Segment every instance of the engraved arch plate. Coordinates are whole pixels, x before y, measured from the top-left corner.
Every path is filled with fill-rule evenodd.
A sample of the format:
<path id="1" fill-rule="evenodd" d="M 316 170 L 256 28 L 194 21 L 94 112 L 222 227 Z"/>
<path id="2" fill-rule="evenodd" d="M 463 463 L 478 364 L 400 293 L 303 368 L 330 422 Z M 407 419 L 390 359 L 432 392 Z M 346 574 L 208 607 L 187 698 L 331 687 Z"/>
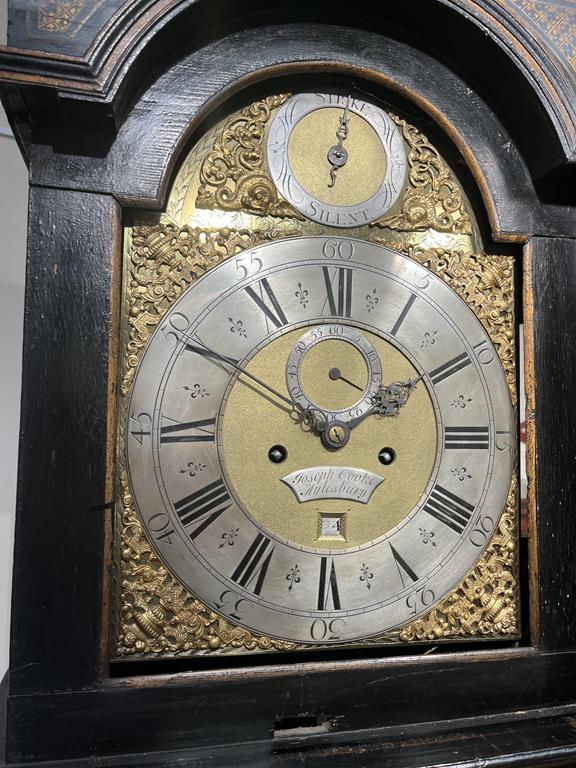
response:
<path id="1" fill-rule="evenodd" d="M 384 110 L 360 100 L 334 94 L 304 93 L 293 97 L 282 106 L 274 118 L 270 127 L 267 144 L 267 157 L 270 173 L 278 189 L 285 199 L 308 218 L 321 224 L 341 228 L 350 228 L 365 225 L 381 217 L 395 205 L 404 189 L 407 171 L 407 159 L 401 132 Z M 297 179 L 289 159 L 288 147 L 292 131 L 301 120 L 317 110 L 329 108 L 344 109 L 348 103 L 349 112 L 357 115 L 367 122 L 378 136 L 386 159 L 386 168 L 381 184 L 372 196 L 353 205 L 332 205 L 321 201 L 308 192 Z"/>

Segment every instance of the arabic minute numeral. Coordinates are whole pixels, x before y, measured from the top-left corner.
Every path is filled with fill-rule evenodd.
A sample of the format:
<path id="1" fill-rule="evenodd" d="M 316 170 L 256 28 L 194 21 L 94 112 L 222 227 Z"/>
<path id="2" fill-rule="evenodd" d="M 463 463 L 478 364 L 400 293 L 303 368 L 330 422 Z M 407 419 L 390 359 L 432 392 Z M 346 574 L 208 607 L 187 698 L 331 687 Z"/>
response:
<path id="1" fill-rule="evenodd" d="M 164 512 L 157 512 L 150 517 L 147 521 L 147 526 L 154 536 L 157 541 L 165 542 L 172 545 L 173 543 L 171 536 L 176 534 L 172 525 L 168 514 Z"/>
<path id="2" fill-rule="evenodd" d="M 257 274 L 262 268 L 263 264 L 261 259 L 253 252 L 248 255 L 244 254 L 236 258 L 235 262 L 236 270 L 242 273 L 239 279 L 245 279 L 250 274 Z"/>
<path id="3" fill-rule="evenodd" d="M 415 615 L 421 611 L 431 606 L 435 600 L 435 594 L 433 590 L 425 587 L 418 589 L 406 597 L 406 605 L 411 611 L 411 615 Z"/>
<path id="4" fill-rule="evenodd" d="M 242 620 L 241 607 L 243 603 L 250 603 L 247 599 L 241 597 L 236 593 L 231 590 L 226 590 L 221 593 L 218 601 L 215 605 L 216 609 L 227 615 L 229 617 L 238 621 Z"/>
<path id="5" fill-rule="evenodd" d="M 477 359 L 483 365 L 487 365 L 491 363 L 495 358 L 494 350 L 490 342 L 486 339 L 481 342 L 473 346 Z"/>
<path id="6" fill-rule="evenodd" d="M 324 243 L 322 251 L 325 258 L 330 259 L 336 258 L 347 261 L 351 260 L 354 255 L 354 243 L 348 240 L 328 239 Z"/>
<path id="7" fill-rule="evenodd" d="M 470 534 L 469 539 L 474 546 L 481 548 L 487 544 L 489 536 L 490 536 L 494 528 L 494 520 L 488 515 L 481 515 L 477 521 L 476 525 Z"/>
<path id="8" fill-rule="evenodd" d="M 160 329 L 166 339 L 173 348 L 180 342 L 182 335 L 186 333 L 190 326 L 190 322 L 186 315 L 179 312 L 174 312 L 169 317 L 167 321 L 162 325 Z"/>
<path id="9" fill-rule="evenodd" d="M 151 417 L 148 413 L 142 412 L 135 417 L 133 414 L 130 418 L 130 433 L 139 444 L 142 445 L 144 436 L 150 436 L 151 432 L 151 427 L 152 421 Z"/>
<path id="10" fill-rule="evenodd" d="M 317 619 L 312 622 L 310 629 L 310 635 L 312 639 L 316 641 L 329 640 L 339 640 L 341 637 L 341 633 L 345 626 L 345 620 L 340 618 L 337 618 L 327 621 L 323 619 Z"/>

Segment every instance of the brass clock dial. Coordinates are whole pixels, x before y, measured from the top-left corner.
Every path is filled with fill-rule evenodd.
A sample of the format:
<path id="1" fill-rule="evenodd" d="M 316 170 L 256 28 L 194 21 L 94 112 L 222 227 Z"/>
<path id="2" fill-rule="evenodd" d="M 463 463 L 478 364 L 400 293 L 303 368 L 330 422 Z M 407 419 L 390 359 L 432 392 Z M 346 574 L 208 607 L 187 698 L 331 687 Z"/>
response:
<path id="1" fill-rule="evenodd" d="M 399 129 L 382 109 L 351 96 L 321 93 L 303 93 L 291 98 L 281 107 L 271 123 L 267 140 L 267 157 L 271 175 L 282 196 L 309 219 L 328 226 L 347 228 L 365 225 L 381 217 L 395 205 L 405 187 L 407 167 L 406 151 Z"/>
<path id="2" fill-rule="evenodd" d="M 410 622 L 451 591 L 477 561 L 498 524 L 507 497 L 514 465 L 512 442 L 514 416 L 504 372 L 486 332 L 468 307 L 445 283 L 403 255 L 367 242 L 348 238 L 302 237 L 253 248 L 250 272 L 231 259 L 208 271 L 171 306 L 148 344 L 138 368 L 128 406 L 127 465 L 135 504 L 158 554 L 183 585 L 214 610 L 253 631 L 299 643 L 320 644 L 358 641 Z"/>

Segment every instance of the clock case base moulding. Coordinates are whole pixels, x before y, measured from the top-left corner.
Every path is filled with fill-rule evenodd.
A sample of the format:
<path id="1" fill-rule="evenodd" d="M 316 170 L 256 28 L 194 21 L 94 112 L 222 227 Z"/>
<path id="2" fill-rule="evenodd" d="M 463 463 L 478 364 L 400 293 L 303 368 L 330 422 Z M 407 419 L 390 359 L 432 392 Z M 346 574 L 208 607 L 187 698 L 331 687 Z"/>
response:
<path id="1" fill-rule="evenodd" d="M 266 126 L 275 110 L 287 100 L 287 94 L 256 101 L 226 121 L 224 128 L 207 132 L 184 162 L 174 183 L 165 215 L 126 228 L 124 279 L 123 373 L 119 421 L 117 527 L 115 551 L 116 615 L 113 631 L 114 657 L 121 660 L 320 649 L 253 633 L 211 610 L 180 584 L 158 558 L 147 539 L 134 506 L 123 461 L 125 406 L 141 353 L 161 318 L 181 293 L 210 268 L 243 251 L 268 242 L 318 231 L 318 225 L 303 221 L 300 214 L 279 199 L 265 165 L 263 148 Z M 478 241 L 469 204 L 443 158 L 419 130 L 395 115 L 408 148 L 409 186 L 393 215 L 349 234 L 401 251 L 447 282 L 474 312 L 488 332 L 505 371 L 513 404 L 516 400 L 513 258 L 472 252 Z M 442 643 L 448 641 L 513 641 L 520 636 L 518 561 L 518 481 L 516 472 L 497 528 L 477 564 L 456 589 L 415 622 L 345 647 Z M 245 225 L 240 228 L 197 226 L 224 211 Z M 449 237 L 458 248 L 439 247 Z M 436 242 L 436 248 L 413 245 L 418 242 Z"/>

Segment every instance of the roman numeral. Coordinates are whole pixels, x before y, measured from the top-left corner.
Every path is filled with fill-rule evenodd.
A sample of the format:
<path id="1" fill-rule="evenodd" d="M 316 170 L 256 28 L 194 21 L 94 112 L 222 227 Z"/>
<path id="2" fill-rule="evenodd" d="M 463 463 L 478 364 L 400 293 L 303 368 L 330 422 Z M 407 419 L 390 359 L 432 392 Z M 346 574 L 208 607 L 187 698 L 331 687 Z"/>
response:
<path id="1" fill-rule="evenodd" d="M 425 511 L 450 528 L 459 534 L 461 534 L 468 523 L 474 510 L 474 506 L 439 485 L 436 485 L 424 507 Z"/>
<path id="2" fill-rule="evenodd" d="M 471 360 L 466 352 L 464 352 L 430 372 L 430 377 L 434 385 L 439 383 L 450 376 L 471 364 Z"/>
<path id="3" fill-rule="evenodd" d="M 162 444 L 167 443 L 190 442 L 214 442 L 215 438 L 215 418 L 201 420 L 182 423 L 176 421 L 172 424 L 166 426 L 162 426 L 160 430 L 160 440 Z M 191 430 L 193 434 L 182 434 Z M 163 418 L 171 421 L 175 421 L 164 416 Z"/>
<path id="4" fill-rule="evenodd" d="M 416 293 L 411 295 L 406 304 L 402 310 L 391 331 L 391 336 L 396 336 L 406 317 L 417 297 Z"/>
<path id="5" fill-rule="evenodd" d="M 269 320 L 277 329 L 289 323 L 266 277 L 258 282 L 261 295 L 263 290 L 273 308 L 270 308 L 252 286 L 245 287 L 244 289 L 262 311 L 266 317 L 267 324 Z"/>
<path id="6" fill-rule="evenodd" d="M 408 564 L 390 543 L 390 547 L 404 588 L 406 587 L 405 575 L 408 576 L 412 583 L 416 582 L 419 578 L 412 568 Z"/>
<path id="7" fill-rule="evenodd" d="M 322 557 L 321 559 L 318 598 L 318 610 L 327 610 L 328 602 L 331 597 L 333 608 L 337 610 L 341 609 L 339 594 L 335 569 L 334 560 L 330 559 L 330 567 L 328 567 L 328 558 Z"/>
<path id="8" fill-rule="evenodd" d="M 330 278 L 330 271 L 328 267 L 322 266 L 323 271 L 328 303 L 329 305 L 330 315 L 350 318 L 351 314 L 353 271 L 351 268 L 337 267 L 334 277 Z M 333 283 L 337 283 L 337 294 L 334 293 Z"/>
<path id="9" fill-rule="evenodd" d="M 271 540 L 259 532 L 231 577 L 239 586 L 246 588 L 252 588 L 253 594 L 260 595 L 266 575 L 274 550 L 274 546 L 268 551 Z M 254 586 L 251 585 L 255 582 Z"/>
<path id="10" fill-rule="evenodd" d="M 486 450 L 489 446 L 489 428 L 482 426 L 454 426 L 452 427 L 446 426 L 445 431 L 444 446 L 448 449 L 481 449 Z"/>
<path id="11" fill-rule="evenodd" d="M 188 532 L 191 539 L 195 539 L 199 535 L 229 508 L 231 499 L 222 479 L 218 479 L 195 492 L 174 503 L 174 507 L 181 522 L 187 529 L 195 523 L 199 523 Z"/>

